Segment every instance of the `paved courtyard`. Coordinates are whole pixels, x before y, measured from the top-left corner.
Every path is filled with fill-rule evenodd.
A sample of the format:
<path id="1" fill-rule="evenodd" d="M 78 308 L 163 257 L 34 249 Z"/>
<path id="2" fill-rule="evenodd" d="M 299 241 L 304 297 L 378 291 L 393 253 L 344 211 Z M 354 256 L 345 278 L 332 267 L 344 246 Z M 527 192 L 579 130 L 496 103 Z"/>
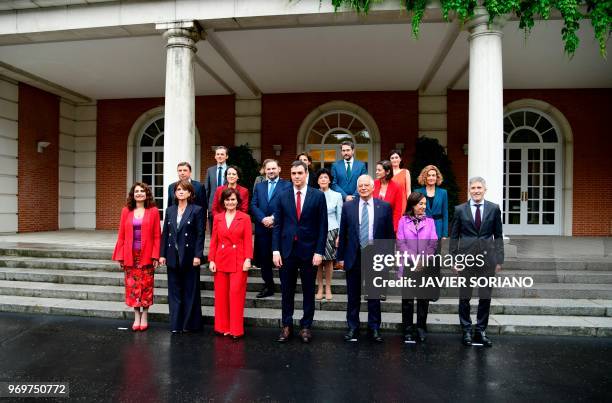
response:
<path id="1" fill-rule="evenodd" d="M 365 339 L 353 344 L 343 343 L 341 331 L 315 331 L 314 343 L 303 346 L 297 339 L 285 345 L 275 344 L 276 329 L 247 328 L 246 338 L 238 342 L 213 336 L 209 326 L 200 334 L 171 335 L 164 324 L 154 323 L 146 333 L 135 333 L 122 329 L 129 323 L 115 320 L 2 313 L 0 317 L 0 381 L 53 381 L 70 383 L 70 401 L 180 402 L 203 401 L 292 401 L 300 402 L 430 401 L 610 401 L 612 397 L 612 338 L 499 336 L 494 339 L 494 348 L 464 348 L 455 334 L 433 334 L 426 345 L 407 346 L 401 343 L 399 334 L 387 334 L 383 345 L 374 344 Z"/>

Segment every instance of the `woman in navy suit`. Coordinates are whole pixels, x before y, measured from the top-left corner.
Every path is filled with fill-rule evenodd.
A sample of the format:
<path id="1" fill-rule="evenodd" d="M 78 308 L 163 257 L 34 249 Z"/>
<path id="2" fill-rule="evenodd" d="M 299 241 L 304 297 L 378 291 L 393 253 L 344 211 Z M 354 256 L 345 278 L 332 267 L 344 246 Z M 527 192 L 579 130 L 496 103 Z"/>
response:
<path id="1" fill-rule="evenodd" d="M 443 181 L 443 177 L 439 169 L 434 165 L 428 165 L 422 169 L 417 181 L 422 187 L 415 189 L 414 192 L 419 192 L 425 195 L 427 203 L 425 212 L 427 217 L 433 218 L 435 222 L 436 232 L 439 238 L 448 238 L 448 195 L 446 190 L 439 187 Z"/>
<path id="2" fill-rule="evenodd" d="M 197 331 L 202 329 L 202 321 L 200 287 L 200 265 L 203 258 L 204 240 L 204 214 L 201 207 L 193 204 L 195 193 L 193 187 L 189 181 L 179 181 L 175 188 L 175 204 L 167 208 L 164 223 L 160 254 L 160 264 L 166 264 L 168 268 L 167 272 L 168 280 L 168 294 L 171 329 L 174 334 L 187 331 Z"/>

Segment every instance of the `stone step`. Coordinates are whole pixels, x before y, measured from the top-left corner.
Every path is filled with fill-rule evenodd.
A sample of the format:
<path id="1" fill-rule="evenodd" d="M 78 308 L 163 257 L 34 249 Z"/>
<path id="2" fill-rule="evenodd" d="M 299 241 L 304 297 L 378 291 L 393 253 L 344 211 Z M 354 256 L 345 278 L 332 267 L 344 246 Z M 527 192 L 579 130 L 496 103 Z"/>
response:
<path id="1" fill-rule="evenodd" d="M 120 272 L 121 270 L 117 263 L 109 260 L 48 258 L 43 259 L 28 257 L 0 256 L 0 267 L 13 268 L 63 270 L 100 271 Z M 505 276 L 531 276 L 535 283 L 557 283 L 612 284 L 612 271 L 595 270 L 524 270 L 504 269 L 500 275 Z M 345 275 L 342 270 L 334 270 L 332 277 L 336 279 L 344 279 Z M 261 271 L 258 267 L 249 271 L 249 277 L 261 277 Z M 167 272 L 166 267 L 159 267 L 155 273 L 162 274 Z M 278 270 L 274 268 L 273 273 L 274 278 L 279 278 Z M 207 265 L 203 265 L 203 272 L 206 272 Z"/>
<path id="2" fill-rule="evenodd" d="M 612 316 L 612 301 L 607 300 L 565 299 L 515 299 L 493 298 L 491 305 L 491 314 L 578 316 Z M 124 301 L 125 292 L 123 286 L 101 286 L 72 284 L 42 283 L 0 280 L 0 295 L 10 295 L 22 297 L 35 297 L 120 302 Z M 250 308 L 256 308 L 281 309 L 281 296 L 278 292 L 273 296 L 262 299 L 255 298 L 257 292 L 247 292 L 245 307 Z M 458 314 L 458 304 L 457 299 L 443 298 L 430 304 L 429 312 L 433 313 L 448 314 Z M 316 301 L 316 309 L 326 311 L 346 311 L 347 295 L 338 294 L 330 301 L 324 300 Z M 401 312 L 401 300 L 397 297 L 390 297 L 381 303 L 383 312 Z M 159 288 L 154 291 L 156 304 L 167 304 L 168 289 Z M 210 290 L 201 291 L 202 305 L 207 306 L 214 306 L 214 291 Z M 301 304 L 302 294 L 296 294 L 297 305 Z M 472 309 L 475 314 L 477 307 L 477 302 L 473 302 Z M 367 309 L 365 301 L 362 301 L 362 309 Z"/>
<path id="3" fill-rule="evenodd" d="M 17 281 L 49 282 L 55 283 L 122 286 L 124 276 L 121 271 L 111 272 L 68 270 L 30 269 L 0 268 L 0 280 Z M 612 299 L 612 284 L 553 283 L 539 283 L 535 282 L 532 288 L 498 288 L 493 290 L 493 296 L 503 298 L 559 298 L 582 299 Z M 342 279 L 332 279 L 332 292 L 336 294 L 346 294 L 346 282 Z M 212 290 L 214 286 L 213 276 L 205 273 L 201 275 L 201 286 L 203 290 Z M 259 291 L 263 284 L 262 278 L 252 277 L 248 280 L 247 291 Z M 160 288 L 167 288 L 167 274 L 155 274 L 155 287 Z M 457 290 L 442 288 L 441 297 L 456 295 Z M 297 291 L 301 293 L 301 286 L 298 279 Z M 280 286 L 277 281 L 275 290 L 280 291 Z"/>
<path id="4" fill-rule="evenodd" d="M 538 335 L 560 335 L 612 337 L 612 317 L 606 317 L 516 315 L 494 315 L 490 316 L 488 331 L 489 335 L 502 334 Z M 132 309 L 119 302 L 79 300 L 52 298 L 0 296 L 0 311 L 9 312 L 68 315 L 125 319 L 128 326 L 132 316 Z M 245 308 L 245 322 L 246 326 L 271 327 L 278 327 L 280 313 L 277 309 L 257 308 Z M 316 342 L 316 329 L 346 329 L 345 312 L 339 311 L 317 311 L 315 315 L 315 322 L 313 326 Z M 433 313 L 428 316 L 428 329 L 430 333 L 449 332 L 459 333 L 458 319 L 456 314 L 437 314 Z M 383 330 L 399 331 L 401 327 L 401 313 L 384 312 L 382 316 L 382 326 Z M 168 306 L 164 304 L 157 304 L 151 307 L 150 316 L 152 321 L 168 322 Z M 207 324 L 213 323 L 214 308 L 209 306 L 203 306 L 203 317 Z M 301 311 L 297 310 L 294 315 L 296 328 L 299 325 L 298 320 L 301 316 Z M 367 312 L 361 312 L 362 327 L 367 320 Z M 389 339 L 396 336 L 399 344 L 399 335 L 388 334 Z"/>

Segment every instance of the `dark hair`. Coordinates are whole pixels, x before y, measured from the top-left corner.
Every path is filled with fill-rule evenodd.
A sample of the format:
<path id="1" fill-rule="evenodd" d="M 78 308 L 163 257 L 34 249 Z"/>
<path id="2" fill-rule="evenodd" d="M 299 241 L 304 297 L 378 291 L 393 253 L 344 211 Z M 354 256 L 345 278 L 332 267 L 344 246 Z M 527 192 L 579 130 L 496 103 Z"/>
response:
<path id="1" fill-rule="evenodd" d="M 382 160 L 377 162 L 377 165 L 381 165 L 386 173 L 385 178 L 386 181 L 390 181 L 393 176 L 393 172 L 392 167 L 390 161 L 386 160 Z"/>
<path id="2" fill-rule="evenodd" d="M 192 170 L 192 168 L 189 162 L 184 161 L 177 163 L 177 168 L 183 166 L 184 166 L 188 167 L 191 172 Z"/>
<path id="3" fill-rule="evenodd" d="M 262 164 L 262 169 L 263 167 L 264 171 L 267 164 L 272 162 L 276 163 L 276 165 L 280 167 L 278 160 L 270 158 L 266 159 L 265 159 Z"/>
<path id="4" fill-rule="evenodd" d="M 190 195 L 187 200 L 187 203 L 192 203 L 195 199 L 195 191 L 193 186 L 190 181 L 186 180 L 183 180 L 175 182 L 174 191 L 175 195 L 174 196 L 175 204 L 179 205 L 178 204 L 178 198 L 176 198 L 176 191 L 178 190 L 179 186 L 185 191 L 191 192 L 190 193 Z"/>
<path id="5" fill-rule="evenodd" d="M 215 147 L 215 154 L 216 152 L 216 151 L 221 149 L 225 150 L 226 156 L 227 156 L 229 151 L 227 147 L 225 146 L 219 146 Z"/>
<path id="6" fill-rule="evenodd" d="M 419 192 L 412 192 L 409 196 L 407 200 L 407 203 L 406 208 L 404 214 L 405 215 L 413 217 L 414 215 L 413 207 L 417 205 L 425 196 L 425 195 Z"/>
<path id="7" fill-rule="evenodd" d="M 299 160 L 297 160 L 293 162 L 292 161 L 291 168 L 300 166 L 304 168 L 304 172 L 306 173 L 308 172 L 308 168 L 306 164 L 303 162 Z"/>
<path id="8" fill-rule="evenodd" d="M 400 167 L 403 167 L 403 160 L 401 150 L 395 149 L 393 149 L 389 152 L 388 156 L 388 160 L 390 160 L 393 155 L 396 154 L 400 157 Z"/>
<path id="9" fill-rule="evenodd" d="M 327 175 L 329 179 L 331 186 L 331 182 L 333 182 L 333 177 L 329 169 L 325 168 L 321 168 L 315 173 L 316 177 L 317 183 L 319 178 L 321 175 Z"/>
<path id="10" fill-rule="evenodd" d="M 227 174 L 229 170 L 230 169 L 234 169 L 236 172 L 238 176 L 238 179 L 239 181 L 242 176 L 242 172 L 239 167 L 238 167 L 234 165 L 230 165 L 226 168 L 224 176 L 226 181 L 227 179 Z"/>
<path id="11" fill-rule="evenodd" d="M 352 150 L 354 150 L 355 146 L 353 142 L 351 141 L 346 140 L 341 142 L 341 147 L 343 146 L 347 146 L 351 147 Z"/>
<path id="12" fill-rule="evenodd" d="M 147 184 L 142 182 L 135 182 L 130 189 L 126 202 L 126 207 L 131 211 L 136 208 L 136 202 L 134 196 L 135 188 L 138 186 L 144 189 L 146 196 L 145 202 L 144 203 L 144 207 L 147 209 L 155 206 L 156 208 L 156 203 L 153 197 L 151 190 Z"/>
<path id="13" fill-rule="evenodd" d="M 298 161 L 300 156 L 305 156 L 311 165 L 312 163 L 312 157 L 306 152 L 302 152 L 298 154 L 297 154 L 295 159 Z"/>
<path id="14" fill-rule="evenodd" d="M 220 200 L 220 202 L 224 209 L 225 209 L 224 201 L 233 195 L 235 195 L 237 200 L 238 205 L 240 205 L 241 201 L 240 193 L 237 189 L 228 187 L 224 189 L 221 193 Z"/>

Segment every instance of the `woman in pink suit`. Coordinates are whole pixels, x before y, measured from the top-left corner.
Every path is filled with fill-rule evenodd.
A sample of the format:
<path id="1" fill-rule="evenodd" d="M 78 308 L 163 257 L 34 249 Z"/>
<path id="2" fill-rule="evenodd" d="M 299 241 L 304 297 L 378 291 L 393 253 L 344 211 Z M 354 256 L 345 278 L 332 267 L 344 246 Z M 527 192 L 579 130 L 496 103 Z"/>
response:
<path id="1" fill-rule="evenodd" d="M 397 249 L 403 256 L 405 251 L 410 256 L 421 256 L 419 263 L 403 269 L 405 275 L 415 280 L 418 286 L 422 280 L 434 276 L 436 266 L 430 261 L 428 265 L 427 259 L 436 253 L 438 239 L 434 219 L 425 216 L 426 204 L 426 197 L 422 193 L 414 192 L 408 197 L 405 215 L 400 219 L 397 232 Z M 426 294 L 434 294 L 433 290 L 420 289 L 404 291 L 402 297 L 402 319 L 404 330 L 404 343 L 414 343 L 414 333 L 420 342 L 426 341 L 426 326 L 429 300 Z M 417 324 L 416 333 L 413 324 L 414 298 L 417 297 Z"/>
<path id="2" fill-rule="evenodd" d="M 252 225 L 249 215 L 236 209 L 241 201 L 241 196 L 237 189 L 227 188 L 220 194 L 220 202 L 225 208 L 225 213 L 215 215 L 209 251 L 209 267 L 214 276 L 215 315 L 214 328 L 216 333 L 238 339 L 244 335 L 244 309 L 248 271 L 250 269 L 253 252 L 252 243 Z"/>
<path id="3" fill-rule="evenodd" d="M 148 309 L 153 304 L 154 270 L 158 265 L 160 246 L 160 218 L 158 209 L 153 198 L 151 190 L 146 184 L 138 182 L 131 187 L 127 200 L 126 206 L 122 209 L 118 237 L 112 259 L 118 261 L 125 272 L 126 305 L 134 308 L 135 318 L 131 330 L 138 331 L 145 331 L 148 327 Z"/>
<path id="4" fill-rule="evenodd" d="M 391 180 L 393 177 L 393 172 L 390 161 L 384 160 L 378 162 L 376 166 L 376 178 L 374 188 L 373 197 L 383 200 L 391 204 L 391 206 L 393 213 L 393 224 L 395 232 L 397 233 L 399 220 L 403 213 L 402 208 L 403 204 L 402 199 L 404 197 L 399 187 L 395 182 Z"/>

